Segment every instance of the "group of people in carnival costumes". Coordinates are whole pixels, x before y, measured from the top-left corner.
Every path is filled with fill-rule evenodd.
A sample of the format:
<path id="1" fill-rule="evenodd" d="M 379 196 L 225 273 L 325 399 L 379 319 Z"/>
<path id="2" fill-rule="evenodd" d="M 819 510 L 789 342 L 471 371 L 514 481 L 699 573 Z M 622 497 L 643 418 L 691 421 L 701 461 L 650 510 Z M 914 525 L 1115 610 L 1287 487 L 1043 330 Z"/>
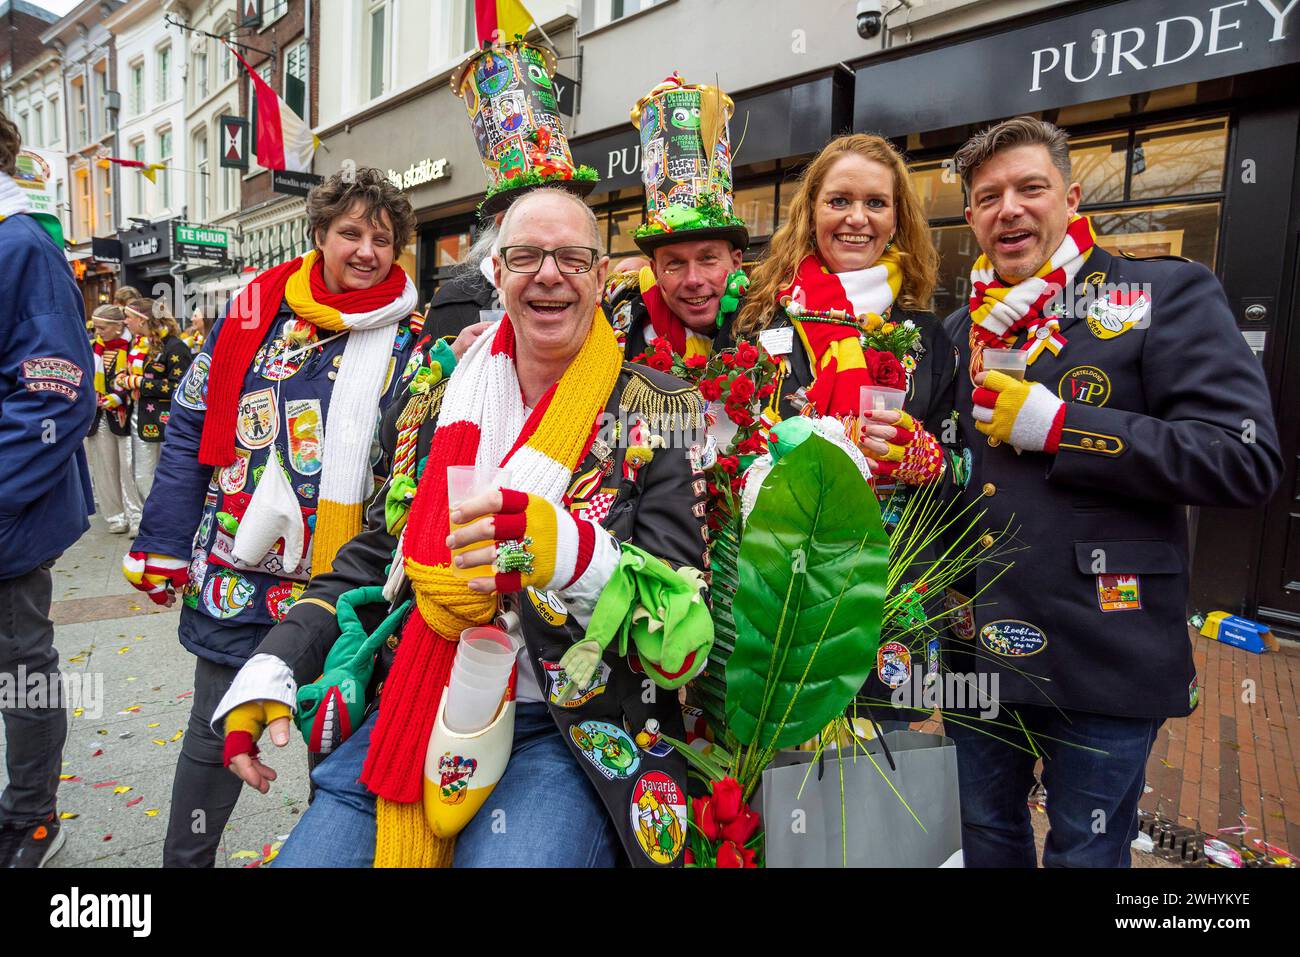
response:
<path id="1" fill-rule="evenodd" d="M 96 499 L 111 532 L 137 534 L 144 500 L 149 494 L 170 415 L 171 395 L 189 366 L 193 354 L 164 302 L 143 297 L 132 287 L 123 287 L 114 295 L 114 301 L 95 308 L 90 321 L 92 349 L 95 357 L 94 381 L 98 403 L 95 422 L 87 442 Z"/>
<path id="2" fill-rule="evenodd" d="M 753 336 L 782 370 L 767 413 L 772 423 L 799 415 L 866 424 L 852 435 L 883 487 L 948 483 L 961 500 L 979 499 L 990 529 L 1021 522 L 1018 540 L 1035 555 L 994 582 L 963 585 L 974 595 L 942 653 L 968 671 L 1002 675 L 1002 704 L 1024 710 L 1027 731 L 1042 736 L 1052 797 L 1046 864 L 1125 866 L 1147 757 L 1160 722 L 1195 707 L 1191 655 L 1181 623 L 1187 564 L 1181 504 L 1252 505 L 1268 496 L 1281 471 L 1266 386 L 1211 273 L 1186 261 L 1126 262 L 1099 248 L 1071 177 L 1064 133 L 1027 117 L 991 127 L 958 154 L 972 227 L 985 253 L 973 268 L 971 304 L 942 323 L 929 310 L 938 261 L 901 155 L 884 139 L 859 133 L 833 139 L 805 169 L 767 257 L 753 268 L 737 314 L 737 273 L 749 237 L 731 208 L 726 95 L 672 76 L 639 103 L 648 217 L 636 238 L 650 266 L 610 279 L 595 218 L 578 197 L 587 187 L 553 128 L 507 165 L 482 121 L 474 127 L 490 178 L 489 212 L 508 201 L 484 267 L 505 316 L 420 339 L 395 384 L 364 411 L 382 417 L 379 456 L 355 471 L 386 478 L 350 531 L 273 616 L 240 634 L 195 702 L 191 737 L 205 741 L 204 772 L 232 807 L 239 779 L 265 793 L 276 775 L 257 752 L 263 733 L 285 745 L 302 688 L 319 682 L 343 626 L 340 601 L 360 588 L 384 589 L 367 627 L 393 609 L 410 609 L 377 652 L 364 707 L 346 737 L 334 733 L 313 773 L 315 799 L 277 858 L 278 866 L 413 866 L 681 864 L 686 826 L 685 762 L 643 728 L 683 737 L 676 691 L 701 667 L 710 635 L 692 629 L 669 661 L 664 644 L 623 656 L 586 633 L 606 583 L 658 560 L 687 584 L 674 593 L 689 604 L 707 560 L 700 459 L 673 442 L 604 441 L 601 417 L 673 409 L 681 421 L 706 414 L 698 393 L 662 371 L 629 362 L 662 342 L 687 359 Z M 493 620 L 507 627 L 519 648 L 509 760 L 488 801 L 457 837 L 435 834 L 426 817 L 425 753 L 440 739 L 439 707 L 461 631 Z M 972 718 L 948 726 L 958 743 L 966 863 L 1033 865 L 1033 841 L 1024 800 L 1034 769 L 1003 733 Z M 189 478 L 230 500 L 231 432 L 257 421 L 241 405 L 212 425 L 219 356 L 229 347 L 255 379 L 254 344 L 228 345 L 218 324 L 208 342 L 212 372 L 193 394 L 209 409 Z M 512 42 L 478 53 L 452 80 L 473 118 L 489 117 L 507 71 L 523 84 L 542 51 Z M 261 589 L 209 591 L 214 529 L 201 527 L 194 554 L 210 631 L 262 601 Z M 176 534 L 161 551 L 136 545 L 140 579 L 160 599 L 186 575 Z M 447 466 L 509 467 L 513 485 L 449 507 Z M 691 174 L 644 139 L 680 116 L 699 134 Z M 339 218 L 401 237 L 391 208 L 350 193 Z M 1104 408 L 1077 401 L 1067 384 L 1080 360 L 1109 378 Z M 1024 349 L 1030 366 L 1024 381 L 982 369 L 983 349 Z M 1133 608 L 1107 608 L 1099 590 L 1109 574 L 1138 580 L 1144 599 Z M 1177 360 L 1184 340 L 1235 382 L 1231 395 Z M 284 517 L 255 539 L 296 558 L 304 533 Z M 903 358 L 870 347 L 871 335 L 893 327 L 917 330 Z M 903 410 L 863 409 L 863 388 L 902 388 Z M 1116 565 L 1097 573 L 1075 558 L 1097 541 L 1110 543 Z M 1102 802 L 1113 825 L 1100 835 L 1078 820 L 1080 801 Z M 1147 303 L 1108 294 L 1107 276 L 1150 285 Z M 252 575 L 236 557 L 216 563 L 222 585 Z M 1244 416 L 1258 423 L 1255 443 L 1227 441 Z M 316 238 L 329 278 L 333 221 Z M 561 679 L 566 669 L 585 678 L 575 700 Z M 221 394 L 240 393 L 232 357 Z M 455 568 L 492 566 L 467 585 Z M 215 784 L 220 763 L 236 774 L 234 787 Z M 343 264 L 371 238 L 354 231 Z M 367 277 L 398 268 L 375 257 Z M 1007 622 L 1028 626 L 1003 641 Z M 1006 691 L 1011 666 L 1023 681 Z"/>

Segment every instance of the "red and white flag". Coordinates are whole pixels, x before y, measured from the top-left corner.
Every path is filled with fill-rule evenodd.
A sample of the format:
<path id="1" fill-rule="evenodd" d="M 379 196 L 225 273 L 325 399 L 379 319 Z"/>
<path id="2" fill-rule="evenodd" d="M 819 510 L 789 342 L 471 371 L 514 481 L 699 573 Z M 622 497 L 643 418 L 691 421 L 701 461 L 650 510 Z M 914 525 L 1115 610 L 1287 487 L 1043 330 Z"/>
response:
<path id="1" fill-rule="evenodd" d="M 259 164 L 267 169 L 309 173 L 314 153 L 321 143 L 307 124 L 231 46 L 231 52 L 247 71 L 254 85 L 257 104 L 257 159 Z"/>

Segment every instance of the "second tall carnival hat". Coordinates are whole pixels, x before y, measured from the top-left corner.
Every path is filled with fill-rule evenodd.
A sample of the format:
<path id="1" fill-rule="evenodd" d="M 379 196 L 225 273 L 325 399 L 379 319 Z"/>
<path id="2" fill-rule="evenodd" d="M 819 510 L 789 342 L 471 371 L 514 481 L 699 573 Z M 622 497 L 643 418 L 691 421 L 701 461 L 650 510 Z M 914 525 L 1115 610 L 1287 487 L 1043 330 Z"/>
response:
<path id="1" fill-rule="evenodd" d="M 547 184 L 569 188 L 582 197 L 591 191 L 599 177 L 591 166 L 575 166 L 560 119 L 558 102 L 552 80 L 557 65 L 554 53 L 520 39 L 496 43 L 472 54 L 450 77 L 451 91 L 464 100 L 488 182 L 482 213 L 489 214 L 504 211 L 517 196 L 530 189 Z"/>
<path id="2" fill-rule="evenodd" d="M 734 213 L 732 191 L 732 161 L 728 122 L 735 110 L 732 99 L 715 86 L 688 84 L 675 72 L 638 101 L 631 111 L 631 120 L 640 132 L 643 183 L 646 197 L 646 221 L 634 232 L 634 240 L 642 251 L 652 255 L 654 249 L 670 243 L 710 239 L 725 239 L 743 251 L 750 241 L 745 221 Z"/>

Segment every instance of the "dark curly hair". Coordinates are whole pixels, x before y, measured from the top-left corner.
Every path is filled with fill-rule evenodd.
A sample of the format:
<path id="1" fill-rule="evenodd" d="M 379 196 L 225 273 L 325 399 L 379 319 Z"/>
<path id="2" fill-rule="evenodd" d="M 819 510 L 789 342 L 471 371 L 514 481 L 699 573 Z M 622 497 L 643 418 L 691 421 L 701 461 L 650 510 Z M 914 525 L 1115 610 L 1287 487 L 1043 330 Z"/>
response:
<path id="1" fill-rule="evenodd" d="M 16 172 L 16 161 L 21 145 L 21 138 L 19 129 L 4 113 L 0 111 L 0 172 L 13 176 Z"/>
<path id="2" fill-rule="evenodd" d="M 367 220 L 374 226 L 382 224 L 380 213 L 386 213 L 392 229 L 394 247 L 398 254 L 408 243 L 415 229 L 416 219 L 414 211 L 405 194 L 394 185 L 381 170 L 374 168 L 348 168 L 332 174 L 324 183 L 312 188 L 306 201 L 310 232 L 313 242 L 317 242 L 318 233 L 328 228 L 337 217 L 347 214 L 357 202 L 363 204 Z"/>

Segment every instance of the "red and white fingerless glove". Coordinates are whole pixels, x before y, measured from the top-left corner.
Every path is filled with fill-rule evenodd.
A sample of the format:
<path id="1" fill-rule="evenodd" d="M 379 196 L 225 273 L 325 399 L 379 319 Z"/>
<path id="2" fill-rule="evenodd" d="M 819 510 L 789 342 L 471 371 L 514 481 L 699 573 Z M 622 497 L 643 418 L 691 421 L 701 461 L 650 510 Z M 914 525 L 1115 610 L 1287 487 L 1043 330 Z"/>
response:
<path id="1" fill-rule="evenodd" d="M 922 424 L 903 411 L 900 420 L 896 423 L 894 435 L 883 439 L 888 451 L 881 457 L 864 448 L 863 453 L 877 462 L 876 474 L 910 485 L 923 485 L 941 478 L 944 468 L 944 460 L 941 447 L 933 435 L 924 429 Z"/>
<path id="2" fill-rule="evenodd" d="M 132 551 L 124 557 L 122 568 L 124 576 L 135 588 L 146 593 L 155 604 L 166 605 L 168 597 L 168 583 L 178 592 L 189 582 L 188 563 L 183 560 L 159 554 Z"/>
<path id="3" fill-rule="evenodd" d="M 122 391 L 133 390 L 137 390 L 145 378 L 141 375 L 134 375 L 127 373 L 119 373 L 114 380 L 114 384 L 117 389 Z"/>
<path id="4" fill-rule="evenodd" d="M 1025 451 L 1057 452 L 1065 415 L 1065 403 L 1040 383 L 1017 380 L 1001 372 L 991 371 L 986 374 L 984 386 L 973 391 L 973 417 L 978 431 Z"/>
<path id="5" fill-rule="evenodd" d="M 592 521 L 581 518 L 539 496 L 504 488 L 502 509 L 495 517 L 495 539 L 498 551 L 495 580 L 497 591 L 504 593 L 518 592 L 529 586 L 546 591 L 561 591 L 572 586 L 587 573 L 597 552 L 604 553 L 610 546 L 609 533 Z"/>

